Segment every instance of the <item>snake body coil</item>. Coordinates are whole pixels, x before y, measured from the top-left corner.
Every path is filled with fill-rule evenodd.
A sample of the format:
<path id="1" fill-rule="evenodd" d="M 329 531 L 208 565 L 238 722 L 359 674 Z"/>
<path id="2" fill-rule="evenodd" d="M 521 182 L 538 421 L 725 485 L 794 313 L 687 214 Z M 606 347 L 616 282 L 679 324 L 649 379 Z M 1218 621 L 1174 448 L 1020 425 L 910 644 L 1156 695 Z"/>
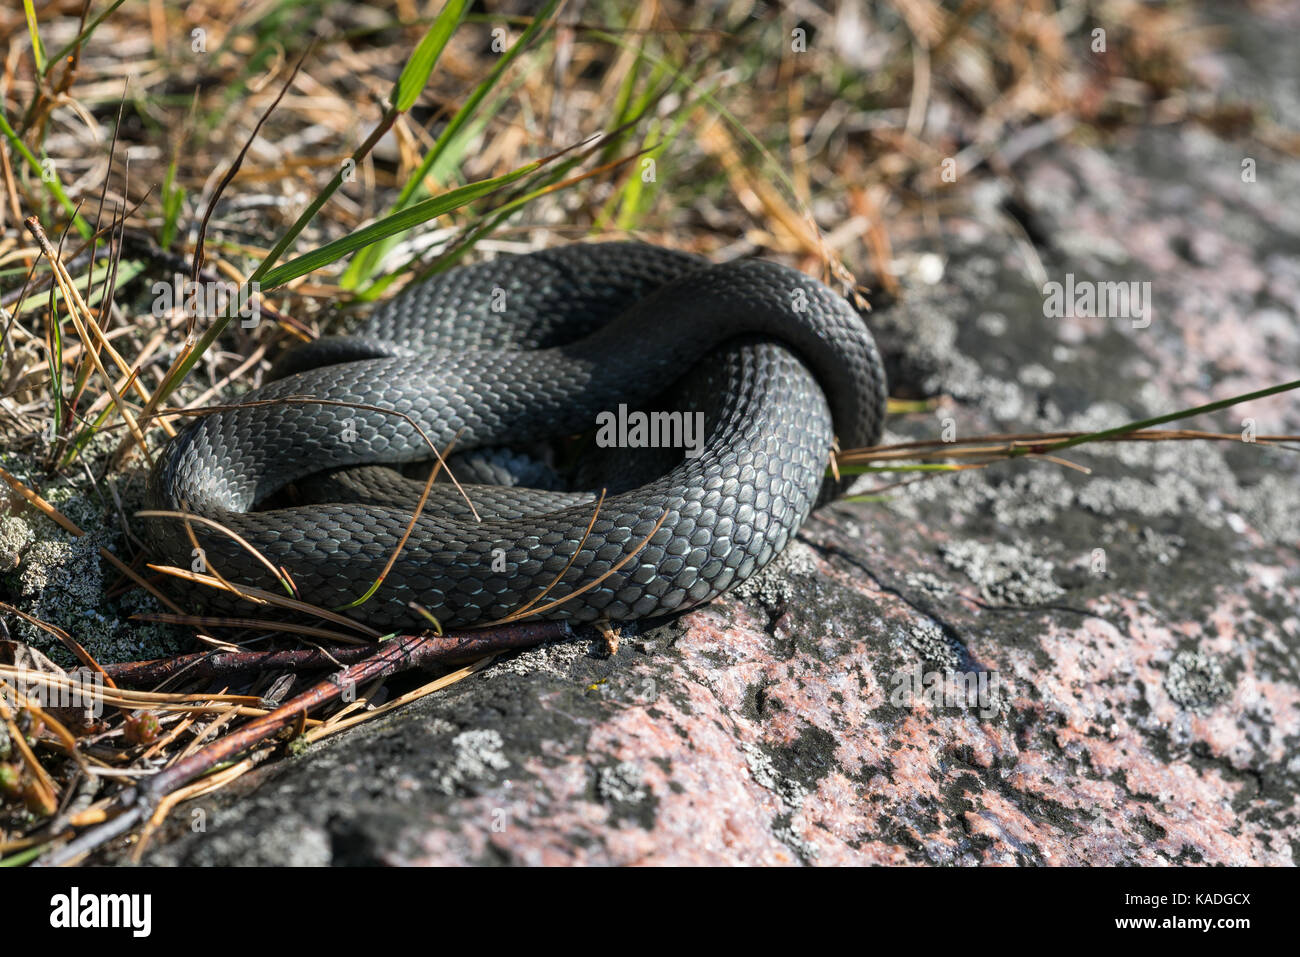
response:
<path id="1" fill-rule="evenodd" d="M 508 615 L 534 599 L 560 576 L 541 604 L 573 594 L 632 557 L 597 585 L 543 611 L 541 617 L 620 620 L 663 614 L 708 600 L 751 576 L 782 550 L 814 506 L 838 490 L 823 478 L 834 436 L 844 448 L 876 443 L 885 405 L 884 373 L 873 340 L 856 311 L 824 285 L 792 269 L 758 260 L 711 265 L 697 258 L 635 242 L 568 246 L 457 269 L 407 291 L 377 311 L 360 335 L 321 340 L 290 354 L 279 370 L 287 375 L 244 397 L 240 406 L 206 415 L 170 443 L 150 478 L 149 506 L 202 516 L 244 539 L 267 563 L 208 522 L 189 522 L 210 568 L 229 581 L 281 591 L 268 565 L 285 568 L 303 600 L 328 608 L 347 606 L 370 590 L 405 534 L 421 484 L 379 467 L 433 459 L 412 421 L 441 449 L 458 434 L 457 453 L 502 448 L 593 431 L 599 414 L 627 407 L 703 414 L 704 434 L 700 452 L 597 450 L 574 491 L 468 483 L 492 472 L 500 457 L 467 458 L 469 475 L 451 463 L 481 517 L 477 521 L 453 486 L 437 483 L 397 561 L 371 598 L 349 614 L 376 627 L 424 624 L 413 601 L 450 626 L 482 624 Z M 194 549 L 184 520 L 151 517 L 145 533 L 162 559 L 190 568 Z M 254 510 L 287 486 L 338 469 L 321 487 L 328 501 Z M 582 544 L 601 487 L 611 490 Z"/>

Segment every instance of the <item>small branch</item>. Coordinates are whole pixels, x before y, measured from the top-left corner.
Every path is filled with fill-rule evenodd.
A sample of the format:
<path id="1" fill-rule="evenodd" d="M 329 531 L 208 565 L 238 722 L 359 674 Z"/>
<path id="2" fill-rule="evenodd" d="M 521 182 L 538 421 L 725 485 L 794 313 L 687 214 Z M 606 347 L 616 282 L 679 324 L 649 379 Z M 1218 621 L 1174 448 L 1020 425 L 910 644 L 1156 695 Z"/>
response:
<path id="1" fill-rule="evenodd" d="M 116 681 L 128 687 L 138 687 L 159 683 L 182 673 L 188 678 L 223 679 L 264 671 L 307 671 L 356 664 L 375 654 L 375 645 L 310 649 L 297 649 L 260 652 L 200 652 L 169 658 L 105 665 L 105 671 Z M 410 650 L 406 666 L 421 668 L 471 661 L 488 655 L 526 648 L 556 637 L 554 623 L 531 623 L 478 632 L 462 632 L 427 638 Z"/>
<path id="2" fill-rule="evenodd" d="M 402 635 L 385 642 L 364 659 L 308 689 L 285 704 L 187 756 L 151 778 L 119 795 L 114 804 L 120 813 L 37 860 L 37 866 L 55 866 L 72 863 L 151 817 L 155 809 L 172 793 L 256 745 L 290 729 L 301 726 L 308 713 L 341 697 L 345 692 L 379 678 L 440 661 L 438 655 L 447 653 L 447 642 L 452 641 L 454 654 L 471 653 L 486 656 L 574 635 L 569 622 L 541 622 L 459 636 L 430 637 Z"/>

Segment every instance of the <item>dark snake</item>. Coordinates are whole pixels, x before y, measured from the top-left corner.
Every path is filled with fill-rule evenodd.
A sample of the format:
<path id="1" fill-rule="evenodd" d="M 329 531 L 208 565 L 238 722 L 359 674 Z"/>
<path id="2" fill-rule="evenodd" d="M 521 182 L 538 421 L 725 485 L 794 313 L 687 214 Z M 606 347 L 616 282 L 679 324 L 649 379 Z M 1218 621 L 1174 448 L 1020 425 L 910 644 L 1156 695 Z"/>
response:
<path id="1" fill-rule="evenodd" d="M 203 516 L 240 537 L 290 577 L 300 599 L 332 610 L 347 606 L 370 590 L 407 530 L 423 481 L 392 470 L 403 463 L 432 462 L 431 448 L 403 413 L 440 449 L 457 438 L 450 465 L 482 520 L 476 520 L 456 487 L 438 481 L 393 567 L 372 596 L 348 614 L 376 628 L 428 624 L 412 604 L 428 609 L 445 626 L 476 626 L 506 617 L 546 593 L 533 607 L 544 618 L 623 620 L 657 616 L 705 602 L 754 575 L 780 553 L 814 508 L 842 490 L 826 473 L 832 447 L 862 447 L 878 442 L 885 405 L 885 376 L 873 339 L 855 308 L 820 282 L 790 268 L 756 259 L 713 265 L 697 257 L 638 243 L 576 244 L 455 269 L 409 289 L 377 310 L 358 334 L 319 340 L 288 354 L 277 371 L 282 377 L 199 419 L 168 444 L 149 479 L 148 507 Z M 676 449 L 594 449 L 569 469 L 571 490 L 556 490 L 535 455 L 510 451 L 594 431 L 598 415 L 620 406 L 703 415 L 705 429 L 699 455 Z M 207 567 L 233 582 L 284 593 L 278 578 L 244 546 L 208 523 L 189 521 Z M 189 569 L 196 554 L 184 520 L 152 517 L 144 525 L 147 542 L 162 560 Z M 600 489 L 609 491 L 585 541 Z M 287 487 L 314 500 L 286 504 Z"/>

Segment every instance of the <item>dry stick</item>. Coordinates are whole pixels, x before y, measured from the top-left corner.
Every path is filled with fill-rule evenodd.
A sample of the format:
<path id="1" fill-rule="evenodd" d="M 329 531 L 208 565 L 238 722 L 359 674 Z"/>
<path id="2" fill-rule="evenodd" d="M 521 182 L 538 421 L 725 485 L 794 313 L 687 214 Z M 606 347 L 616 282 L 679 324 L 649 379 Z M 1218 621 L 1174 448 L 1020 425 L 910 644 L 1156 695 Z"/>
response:
<path id="1" fill-rule="evenodd" d="M 72 862 L 150 817 L 157 805 L 171 793 L 253 746 L 295 725 L 311 711 L 338 698 L 348 689 L 412 666 L 433 639 L 405 634 L 386 642 L 369 657 L 309 689 L 273 711 L 195 753 L 120 795 L 114 802 L 123 809 L 116 817 L 88 831 L 37 861 L 37 865 L 54 866 Z M 573 635 L 573 628 L 566 622 L 542 622 L 502 629 L 497 635 L 510 635 L 510 647 L 520 647 L 526 641 L 533 644 Z"/>
<path id="2" fill-rule="evenodd" d="M 101 319 L 108 317 L 105 322 L 98 323 L 102 328 L 112 322 L 121 249 L 119 233 L 110 233 L 109 246 L 110 250 L 109 267 L 104 286 L 99 313 Z M 69 400 L 65 425 L 71 425 L 71 419 L 76 415 L 76 408 L 90 381 L 89 372 L 79 368 L 76 379 L 80 384 Z M 133 384 L 128 380 L 137 375 L 140 364 L 144 361 L 144 356 L 136 356 L 136 366 L 122 388 L 124 392 L 130 389 Z M 88 289 L 85 299 L 89 301 L 91 294 L 90 286 L 94 272 L 93 268 L 87 271 L 87 283 Z M 60 454 L 67 454 L 63 451 L 70 440 L 68 436 L 60 436 Z M 112 331 L 104 331 L 104 338 L 109 341 L 112 337 Z M 79 362 L 86 362 L 84 355 L 79 358 Z M 97 344 L 94 351 L 99 352 L 100 348 Z M 90 351 L 88 346 L 83 352 Z M 130 327 L 123 327 L 124 331 Z"/>
<path id="3" fill-rule="evenodd" d="M 51 360 L 51 386 L 57 394 L 54 404 L 57 415 L 56 420 L 51 423 L 57 430 L 48 448 L 47 470 L 57 459 L 61 434 L 73 417 L 74 398 L 63 396 L 62 368 L 63 362 L 63 338 L 56 308 L 55 291 L 51 288 L 47 309 L 51 320 L 46 329 L 46 352 Z M 71 220 L 65 226 L 59 237 L 59 242 L 52 255 L 47 248 L 44 252 L 50 261 L 52 270 L 59 272 L 54 262 L 61 259 L 64 243 L 73 225 Z M 85 383 L 80 377 L 84 374 L 88 380 L 91 363 L 80 363 L 74 379 L 78 393 Z M 82 204 L 79 200 L 73 217 L 79 214 Z M 69 313 L 75 311 L 72 305 L 68 302 Z"/>
<path id="4" fill-rule="evenodd" d="M 196 798 L 224 787 L 257 765 L 256 754 L 195 784 L 178 790 L 164 797 L 159 803 L 153 814 L 142 829 L 137 844 L 132 850 L 130 859 L 133 864 L 139 863 L 155 832 L 175 806 L 186 800 Z"/>
<path id="5" fill-rule="evenodd" d="M 302 739 L 309 744 L 339 733 L 349 728 L 411 703 L 465 678 L 489 665 L 493 659 L 486 657 L 440 677 L 381 705 L 373 706 L 364 713 L 345 716 L 342 710 L 328 720 L 305 732 Z"/>
<path id="6" fill-rule="evenodd" d="M 134 708 L 164 707 L 170 710 L 184 712 L 194 710 L 223 713 L 233 708 L 239 709 L 239 713 L 260 716 L 266 713 L 266 703 L 258 696 L 220 693 L 185 694 L 139 691 L 114 687 L 102 689 L 87 689 L 63 675 L 37 671 L 12 665 L 0 664 L 0 676 L 7 676 L 54 692 L 81 691 L 96 702 L 116 706 Z"/>
<path id="7" fill-rule="evenodd" d="M 134 862 L 138 862 L 153 834 L 174 807 L 183 802 L 220 789 L 254 768 L 273 754 L 275 747 L 263 745 L 237 764 L 230 766 L 175 791 L 163 798 L 139 834 L 139 838 L 130 858 Z M 424 697 L 467 677 L 487 665 L 492 658 L 484 657 L 467 666 L 443 676 L 365 713 L 344 718 L 348 708 L 339 711 L 328 721 L 306 731 L 303 720 L 294 728 L 293 733 L 307 743 L 312 743 Z M 361 697 L 348 707 L 355 708 L 365 707 L 365 698 Z M 370 687 L 382 684 L 383 678 L 378 678 Z"/>
<path id="8" fill-rule="evenodd" d="M 131 863 L 139 863 L 154 834 L 176 805 L 219 790 L 258 766 L 273 754 L 274 748 L 266 747 L 235 764 L 183 788 L 177 790 L 164 797 L 159 803 L 153 814 L 142 829 L 137 842 L 130 856 Z"/>
<path id="9" fill-rule="evenodd" d="M 73 423 L 73 418 L 87 421 L 91 414 L 90 410 L 86 410 L 86 417 L 77 416 L 77 407 L 90 384 L 90 374 L 91 364 L 86 355 L 93 347 L 96 353 L 100 351 L 99 344 L 86 343 L 75 358 L 77 365 L 73 379 L 75 386 L 69 400 L 60 429 L 68 429 Z M 112 320 L 113 292 L 106 284 L 99 312 L 100 316 L 108 315 Z M 66 445 L 75 438 L 61 435 L 54 458 L 58 459 L 66 454 Z M 86 271 L 86 302 L 90 303 L 91 290 L 90 286 L 95 277 L 95 269 L 91 268 Z M 112 266 L 109 277 L 105 278 L 105 283 L 117 283 L 117 259 L 108 259 Z M 130 389 L 130 377 L 135 375 L 136 369 L 131 369 L 131 376 L 116 389 L 122 393 Z M 91 408 L 110 393 L 104 392 L 91 403 Z M 75 357 L 69 355 L 70 350 L 62 350 L 65 362 Z M 113 237 L 109 237 L 109 249 L 116 248 Z M 112 329 L 103 334 L 109 339 L 113 338 Z"/>
<path id="10" fill-rule="evenodd" d="M 929 456 L 950 457 L 985 454 L 994 455 L 1008 453 L 1012 448 L 1032 449 L 1061 441 L 1097 434 L 1096 433 L 1075 432 L 1014 433 L 973 436 L 956 442 L 928 439 L 853 449 L 840 453 L 841 463 L 847 465 L 860 461 L 876 461 Z M 1195 430 L 1175 430 L 1141 429 L 1113 435 L 1096 441 L 1242 441 L 1241 433 L 1224 433 Z M 1256 444 L 1272 444 L 1300 441 L 1300 434 L 1269 434 L 1255 436 Z"/>
<path id="11" fill-rule="evenodd" d="M 226 679 L 252 672 L 286 670 L 295 672 L 352 665 L 374 654 L 374 645 L 339 648 L 220 653 L 200 652 L 169 658 L 106 665 L 107 672 L 117 681 L 130 687 L 138 687 L 162 682 L 183 671 L 189 677 L 208 679 Z M 514 626 L 482 632 L 456 632 L 425 639 L 424 644 L 412 650 L 410 661 L 413 668 L 467 662 L 492 654 L 529 647 L 538 643 L 530 626 Z"/>
<path id="12" fill-rule="evenodd" d="M 90 267 L 87 271 L 85 301 L 90 301 L 94 287 L 94 265 L 98 239 L 121 126 L 129 79 L 124 79 L 123 90 L 111 141 L 105 178 L 102 184 L 90 241 Z M 115 214 L 114 223 L 109 226 L 109 268 L 106 274 L 100 313 L 111 321 L 121 248 L 114 243 L 120 237 L 115 226 L 118 222 Z M 69 398 L 61 429 L 70 426 L 77 406 L 90 380 L 89 363 L 84 355 L 79 360 L 79 364 L 74 380 L 78 384 Z M 52 460 L 56 461 L 64 455 L 69 438 L 60 434 L 58 443 L 53 450 Z M 80 55 L 79 43 L 64 74 L 64 80 L 69 81 Z M 128 177 L 124 172 L 123 197 L 129 200 Z M 99 347 L 86 342 L 84 350 L 87 354 L 93 348 L 98 356 Z M 126 209 L 123 203 L 120 227 L 125 228 Z M 82 16 L 83 23 L 89 4 L 87 0 Z"/>

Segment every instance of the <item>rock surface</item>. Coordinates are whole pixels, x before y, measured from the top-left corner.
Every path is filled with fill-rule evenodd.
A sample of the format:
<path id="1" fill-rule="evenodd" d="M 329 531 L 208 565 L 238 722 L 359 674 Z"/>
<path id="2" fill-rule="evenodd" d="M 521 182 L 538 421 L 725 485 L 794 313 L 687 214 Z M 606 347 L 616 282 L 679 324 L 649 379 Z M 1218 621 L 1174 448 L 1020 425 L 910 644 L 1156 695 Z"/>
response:
<path id="1" fill-rule="evenodd" d="M 624 640 L 612 658 L 594 641 L 549 646 L 504 660 L 442 693 L 259 772 L 238 791 L 184 806 L 145 861 L 200 864 L 874 864 L 1295 864 L 1300 853 L 1299 490 L 1295 453 L 1239 441 L 1088 446 L 1063 455 L 1091 473 L 1029 459 L 887 490 L 882 501 L 836 505 L 815 516 L 777 567 L 735 595 Z M 1020 160 L 1015 169 L 1033 220 L 1026 231 L 1000 212 L 1004 196 L 983 194 L 967 216 L 944 221 L 943 278 L 912 281 L 899 305 L 876 313 L 900 394 L 949 395 L 936 412 L 891 419 L 895 438 L 1107 427 L 1295 379 L 1300 351 L 1300 161 L 1220 139 L 1191 123 L 1150 127 L 1104 150 L 1065 143 Z M 1294 12 L 1232 25 L 1226 54 L 1202 66 L 1248 85 L 1247 60 L 1285 73 L 1256 92 L 1281 115 L 1296 116 L 1297 62 L 1282 55 Z M 1148 317 L 1045 317 L 1043 284 L 1070 273 L 1079 281 L 1149 281 L 1153 305 Z M 1237 434 L 1300 432 L 1295 394 L 1255 401 L 1187 424 Z M 938 689 L 927 678 L 972 675 L 972 687 Z M 1243 181 L 1243 159 L 1254 159 L 1254 181 Z"/>

